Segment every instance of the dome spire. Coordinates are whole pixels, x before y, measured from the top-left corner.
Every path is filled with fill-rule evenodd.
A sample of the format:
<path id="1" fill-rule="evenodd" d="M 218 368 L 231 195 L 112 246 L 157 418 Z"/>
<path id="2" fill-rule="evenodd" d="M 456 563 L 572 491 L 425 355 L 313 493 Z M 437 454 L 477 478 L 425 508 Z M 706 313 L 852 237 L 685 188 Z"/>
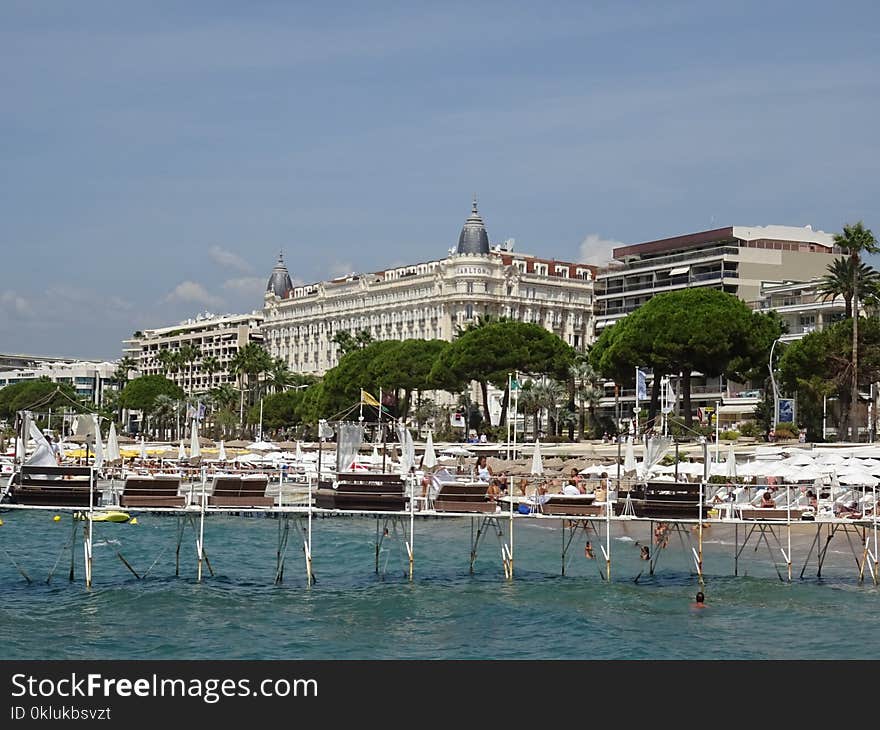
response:
<path id="1" fill-rule="evenodd" d="M 476 192 L 474 193 L 471 213 L 466 220 L 460 234 L 457 250 L 457 254 L 488 255 L 490 251 L 488 236 L 484 223 L 478 211 Z"/>
<path id="2" fill-rule="evenodd" d="M 279 249 L 278 259 L 272 271 L 267 284 L 266 293 L 282 298 L 286 298 L 293 289 L 292 282 L 288 271 L 283 259 L 283 251 Z"/>

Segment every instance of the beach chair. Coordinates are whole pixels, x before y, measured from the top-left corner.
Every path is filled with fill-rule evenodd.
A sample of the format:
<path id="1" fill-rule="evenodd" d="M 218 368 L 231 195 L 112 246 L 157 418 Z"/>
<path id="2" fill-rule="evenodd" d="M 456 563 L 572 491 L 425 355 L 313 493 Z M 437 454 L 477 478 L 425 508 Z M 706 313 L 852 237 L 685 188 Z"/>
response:
<path id="1" fill-rule="evenodd" d="M 149 477 L 129 475 L 125 480 L 119 502 L 121 507 L 157 507 L 180 508 L 186 506 L 186 497 L 179 494 L 180 484 L 180 477 Z"/>
<path id="2" fill-rule="evenodd" d="M 265 495 L 268 484 L 268 476 L 260 474 L 242 476 L 215 476 L 212 485 L 211 494 L 208 498 L 208 506 L 219 507 L 260 508 L 273 506 L 276 500 Z"/>
<path id="3" fill-rule="evenodd" d="M 97 475 L 90 467 L 74 466 L 30 466 L 24 465 L 14 477 L 10 495 L 11 501 L 16 504 L 38 506 L 79 507 L 100 506 L 102 495 L 97 486 Z"/>
<path id="4" fill-rule="evenodd" d="M 335 488 L 319 488 L 315 495 L 315 507 L 326 509 L 385 511 L 403 511 L 406 507 L 406 497 L 403 480 L 396 474 L 388 474 L 364 472 L 338 473 Z"/>
<path id="5" fill-rule="evenodd" d="M 562 494 L 550 494 L 542 505 L 542 514 L 557 516 L 597 516 L 603 514 L 603 505 L 594 504 L 595 495 L 591 494 L 568 495 Z"/>
<path id="6" fill-rule="evenodd" d="M 489 483 L 483 482 L 469 482 L 450 481 L 441 483 L 433 502 L 434 509 L 439 512 L 460 512 L 491 513 L 497 510 L 497 503 L 489 499 L 488 494 Z"/>

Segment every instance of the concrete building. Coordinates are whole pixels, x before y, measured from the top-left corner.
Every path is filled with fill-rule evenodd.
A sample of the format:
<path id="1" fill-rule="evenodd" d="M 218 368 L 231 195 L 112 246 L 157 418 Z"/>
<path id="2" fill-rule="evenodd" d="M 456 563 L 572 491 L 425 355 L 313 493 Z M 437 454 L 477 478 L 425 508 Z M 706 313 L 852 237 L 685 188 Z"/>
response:
<path id="1" fill-rule="evenodd" d="M 376 340 L 420 338 L 452 341 L 457 331 L 482 316 L 505 317 L 539 324 L 579 350 L 583 350 L 592 337 L 593 284 L 596 268 L 589 265 L 547 259 L 513 252 L 511 245 L 490 245 L 486 228 L 475 204 L 460 233 L 458 244 L 445 258 L 368 273 L 354 273 L 336 279 L 294 287 L 281 257 L 270 275 L 265 296 L 263 329 L 265 345 L 272 356 L 283 358 L 294 372 L 321 374 L 337 364 L 340 352 L 332 340 L 335 334 L 344 330 L 352 334 L 365 330 Z"/>
<path id="2" fill-rule="evenodd" d="M 759 298 L 763 281 L 806 281 L 822 276 L 829 264 L 841 253 L 834 248 L 832 235 L 809 227 L 769 226 L 760 227 L 730 226 L 722 228 L 616 248 L 613 252 L 614 263 L 596 276 L 596 328 L 597 332 L 628 314 L 657 294 L 691 287 L 708 286 L 734 294 L 744 301 L 751 302 Z"/>
<path id="3" fill-rule="evenodd" d="M 42 363 L 64 363 L 73 361 L 68 357 L 46 356 L 40 356 L 24 354 L 8 353 L 0 353 L 0 372 L 11 370 L 27 369 L 37 367 Z"/>
<path id="4" fill-rule="evenodd" d="M 751 305 L 755 310 L 765 312 L 774 311 L 778 313 L 787 326 L 788 332 L 781 337 L 782 342 L 798 340 L 808 333 L 822 329 L 845 318 L 845 303 L 841 296 L 826 300 L 818 290 L 821 279 L 817 278 L 806 281 L 764 282 L 758 297 Z"/>
<path id="5" fill-rule="evenodd" d="M 73 386 L 78 396 L 86 399 L 98 406 L 102 405 L 106 391 L 119 389 L 114 374 L 118 363 L 106 361 L 59 361 L 54 359 L 39 362 L 34 366 L 0 371 L 0 388 L 20 382 L 37 380 L 44 378 L 59 383 L 66 383 Z"/>
<path id="6" fill-rule="evenodd" d="M 808 330 L 820 311 L 829 318 L 837 315 L 835 303 L 822 304 L 816 301 L 815 284 L 841 252 L 834 247 L 832 235 L 809 227 L 774 226 L 733 226 L 616 248 L 613 252 L 615 262 L 598 273 L 596 283 L 596 333 L 632 312 L 656 294 L 694 287 L 712 287 L 735 295 L 752 306 L 764 310 L 775 309 L 790 321 L 790 339 Z M 759 390 L 720 378 L 706 378 L 695 374 L 692 383 L 692 407 L 707 413 L 717 408 L 722 428 L 732 427 L 750 418 L 763 393 Z M 622 388 L 615 394 L 614 383 L 607 383 L 599 406 L 605 414 L 625 421 L 632 418 L 635 396 L 633 388 Z M 789 311 L 780 304 L 786 300 L 794 307 Z M 807 284 L 779 284 L 792 281 L 811 282 Z M 805 311 L 795 311 L 802 303 Z"/>
<path id="7" fill-rule="evenodd" d="M 249 314 L 233 314 L 217 315 L 206 313 L 172 326 L 135 332 L 132 338 L 123 341 L 123 354 L 132 357 L 137 363 L 137 370 L 140 375 L 161 374 L 173 381 L 186 391 L 197 393 L 204 392 L 223 384 L 236 382 L 236 376 L 229 372 L 229 362 L 242 347 L 251 342 L 262 344 L 261 324 L 263 319 L 262 313 L 256 311 Z M 184 345 L 191 345 L 199 351 L 199 355 L 192 365 L 192 372 L 188 365 L 175 372 L 166 370 L 158 356 L 161 351 L 179 352 Z M 216 358 L 217 369 L 212 371 L 205 367 L 205 359 L 209 357 Z"/>

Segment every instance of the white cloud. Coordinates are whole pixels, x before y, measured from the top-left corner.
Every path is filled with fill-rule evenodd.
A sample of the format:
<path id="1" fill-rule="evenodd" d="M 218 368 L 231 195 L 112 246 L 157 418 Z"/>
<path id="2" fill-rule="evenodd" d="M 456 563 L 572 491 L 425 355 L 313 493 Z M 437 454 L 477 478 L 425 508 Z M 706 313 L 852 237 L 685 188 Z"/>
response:
<path id="1" fill-rule="evenodd" d="M 353 265 L 348 261 L 335 261 L 330 266 L 329 273 L 330 278 L 336 278 L 344 276 L 353 272 L 354 270 Z"/>
<path id="2" fill-rule="evenodd" d="M 266 286 L 266 279 L 259 277 L 239 277 L 224 281 L 223 288 L 239 294 L 250 296 L 256 298 L 261 298 Z"/>
<path id="3" fill-rule="evenodd" d="M 35 311 L 29 301 L 22 296 L 18 294 L 13 290 L 8 290 L 0 294 L 0 307 L 6 311 L 19 318 L 29 318 L 35 315 Z"/>
<path id="4" fill-rule="evenodd" d="M 607 239 L 602 237 L 596 233 L 591 233 L 584 238 L 580 245 L 578 262 L 592 264 L 598 266 L 603 266 L 612 260 L 612 249 L 626 245 L 624 243 L 613 239 Z"/>
<path id="5" fill-rule="evenodd" d="M 214 307 L 220 306 L 224 303 L 222 299 L 211 294 L 199 283 L 187 280 L 177 285 L 164 299 L 165 302 L 192 302 Z"/>
<path id="6" fill-rule="evenodd" d="M 227 250 L 215 245 L 210 248 L 208 253 L 211 259 L 223 267 L 247 273 L 252 271 L 252 267 L 242 258 L 233 252 Z"/>

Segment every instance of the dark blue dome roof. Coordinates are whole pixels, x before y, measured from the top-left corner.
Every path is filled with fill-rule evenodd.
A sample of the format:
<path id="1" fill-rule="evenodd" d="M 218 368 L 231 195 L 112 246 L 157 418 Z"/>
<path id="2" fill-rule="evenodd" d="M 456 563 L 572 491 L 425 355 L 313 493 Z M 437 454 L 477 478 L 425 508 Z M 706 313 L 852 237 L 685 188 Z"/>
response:
<path id="1" fill-rule="evenodd" d="M 278 261 L 273 269 L 268 281 L 266 291 L 275 295 L 281 298 L 286 298 L 293 288 L 291 279 L 287 269 L 283 261 L 283 255 L 279 253 Z"/>
<path id="2" fill-rule="evenodd" d="M 467 254 L 486 255 L 490 253 L 490 249 L 488 235 L 481 217 L 478 212 L 476 199 L 474 201 L 471 215 L 467 219 L 461 231 L 458 244 L 457 254 Z"/>

